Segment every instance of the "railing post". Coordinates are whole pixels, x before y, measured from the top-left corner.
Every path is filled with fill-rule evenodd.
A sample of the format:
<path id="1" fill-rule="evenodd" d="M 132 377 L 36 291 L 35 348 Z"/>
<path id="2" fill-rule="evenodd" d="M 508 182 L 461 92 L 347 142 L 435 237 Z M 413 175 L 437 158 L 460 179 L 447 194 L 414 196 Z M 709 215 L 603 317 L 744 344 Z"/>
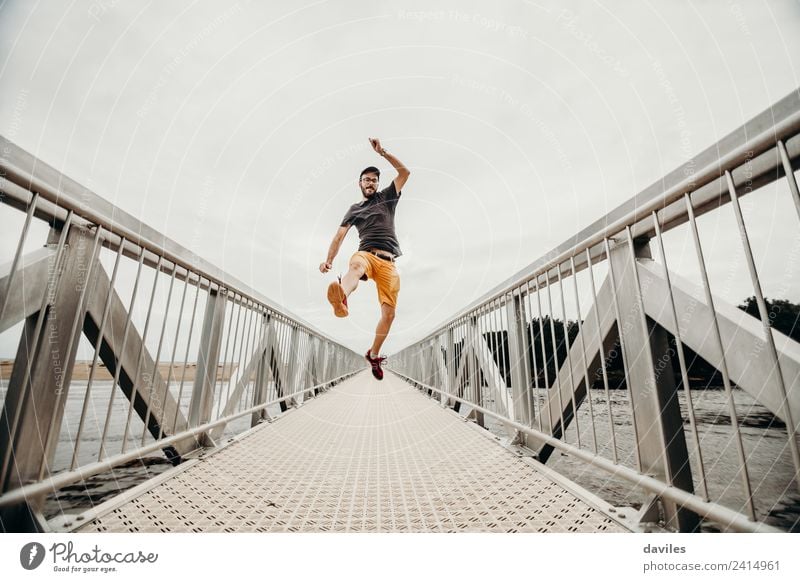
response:
<path id="1" fill-rule="evenodd" d="M 298 356 L 298 348 L 300 336 L 300 332 L 298 326 L 292 324 L 291 337 L 289 345 L 288 362 L 286 368 L 284 388 L 284 392 L 281 396 L 294 393 L 296 390 L 296 373 L 298 366 L 297 358 Z M 293 396 L 289 401 L 283 399 L 280 404 L 281 412 L 285 412 L 291 406 L 297 405 Z"/>
<path id="2" fill-rule="evenodd" d="M 54 455 L 56 440 L 51 443 L 50 450 L 45 450 L 45 437 L 50 431 L 59 434 L 85 315 L 85 305 L 81 305 L 81 288 L 89 283 L 85 278 L 89 266 L 98 260 L 99 246 L 94 247 L 90 230 L 72 225 L 64 241 L 60 264 L 56 264 L 59 255 L 56 251 L 48 268 L 48 280 L 43 314 L 40 310 L 27 317 L 24 324 L 0 420 L 0 451 L 4 460 L 9 458 L 5 472 L 0 475 L 0 491 L 5 492 L 37 481 L 41 466 L 49 467 Z M 37 516 L 44 499 L 29 499 L 26 507 L 12 507 L 0 510 L 0 529 L 4 531 L 28 531 L 41 529 L 41 519 Z M 55 249 L 62 232 L 54 228 L 50 231 L 48 245 Z M 41 313 L 43 321 L 36 326 Z M 38 338 L 33 337 L 38 327 Z"/>
<path id="3" fill-rule="evenodd" d="M 454 394 L 455 390 L 456 371 L 455 366 L 455 355 L 454 336 L 452 327 L 449 327 L 445 335 L 446 339 L 445 363 L 447 374 L 447 380 L 445 388 L 448 395 Z M 452 400 L 446 398 L 442 403 L 447 406 L 452 406 Z"/>
<path id="4" fill-rule="evenodd" d="M 641 471 L 691 493 L 694 491 L 680 408 L 675 384 L 666 332 L 645 315 L 641 294 L 648 291 L 640 288 L 635 262 L 652 260 L 648 241 L 635 241 L 633 250 L 625 241 L 618 241 L 610 247 L 609 267 L 613 269 L 615 288 L 622 321 L 616 321 L 627 358 L 629 376 L 626 381 L 633 410 L 634 433 L 638 439 L 638 448 L 641 459 Z M 692 512 L 677 506 L 674 502 L 661 501 L 667 527 L 681 531 L 695 531 L 699 526 L 699 517 Z M 659 361 L 660 372 L 656 373 L 654 364 Z"/>
<path id="5" fill-rule="evenodd" d="M 264 349 L 258 356 L 259 362 L 256 370 L 252 404 L 254 406 L 267 402 L 268 382 L 271 374 L 270 361 L 274 339 L 273 327 L 269 313 L 265 312 L 262 316 L 262 326 L 266 326 L 264 333 L 265 333 Z M 256 425 L 263 420 L 269 420 L 270 417 L 266 409 L 262 409 L 252 414 L 251 419 L 251 427 Z"/>
<path id="6" fill-rule="evenodd" d="M 188 422 L 189 427 L 194 427 L 208 422 L 211 417 L 216 384 L 225 314 L 227 302 L 227 291 L 222 289 L 209 289 L 205 310 L 198 354 L 196 371 L 191 399 Z M 208 447 L 211 443 L 206 442 Z"/>
<path id="7" fill-rule="evenodd" d="M 530 351 L 529 338 L 526 327 L 527 319 L 521 293 L 514 293 L 511 298 L 506 304 L 506 312 L 508 324 L 509 355 L 512 389 L 512 399 L 515 418 L 511 419 L 523 424 L 530 426 L 533 419 L 530 409 L 530 393 L 531 375 L 528 355 Z"/>
<path id="8" fill-rule="evenodd" d="M 472 396 L 471 401 L 480 407 L 483 403 L 480 367 L 477 360 L 477 346 L 472 345 L 476 340 L 485 341 L 478 329 L 477 322 L 477 318 L 471 317 L 468 324 L 468 334 L 465 338 L 465 345 L 464 356 L 468 358 L 466 362 L 466 370 L 469 385 L 472 387 Z M 474 408 L 471 415 L 479 426 L 485 427 L 484 414 Z M 469 395 L 466 399 L 470 400 Z"/>
<path id="9" fill-rule="evenodd" d="M 315 386 L 319 381 L 318 377 L 320 368 L 319 361 L 320 348 L 318 339 L 315 337 L 309 334 L 309 355 L 307 373 L 308 383 L 307 385 L 309 388 Z M 304 401 L 316 395 L 316 389 L 310 389 L 304 393 L 303 397 Z"/>
<path id="10" fill-rule="evenodd" d="M 329 341 L 323 341 L 321 359 L 321 373 L 320 382 L 327 382 L 330 378 L 328 374 L 329 368 L 330 350 Z"/>

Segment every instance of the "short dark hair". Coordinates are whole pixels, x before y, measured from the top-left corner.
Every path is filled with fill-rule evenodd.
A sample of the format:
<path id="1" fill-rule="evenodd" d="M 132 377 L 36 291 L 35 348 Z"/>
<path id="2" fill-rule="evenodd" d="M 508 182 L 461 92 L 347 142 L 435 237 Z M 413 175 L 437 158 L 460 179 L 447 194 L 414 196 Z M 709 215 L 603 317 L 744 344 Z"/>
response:
<path id="1" fill-rule="evenodd" d="M 380 177 L 380 171 L 377 167 L 371 166 L 366 168 L 361 172 L 361 173 L 359 177 L 360 180 L 365 174 L 369 174 L 373 173 Z"/>

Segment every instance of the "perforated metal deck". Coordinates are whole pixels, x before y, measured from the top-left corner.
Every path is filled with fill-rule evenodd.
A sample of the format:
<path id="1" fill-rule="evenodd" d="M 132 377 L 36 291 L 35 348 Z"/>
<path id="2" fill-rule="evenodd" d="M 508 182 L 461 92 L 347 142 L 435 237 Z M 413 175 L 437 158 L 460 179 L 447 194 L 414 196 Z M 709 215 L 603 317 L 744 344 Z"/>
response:
<path id="1" fill-rule="evenodd" d="M 618 532 L 627 530 L 540 473 L 457 416 L 389 373 L 381 383 L 365 371 L 268 425 L 264 424 L 246 437 L 82 527 L 79 531 L 120 532 L 396 532 Z"/>

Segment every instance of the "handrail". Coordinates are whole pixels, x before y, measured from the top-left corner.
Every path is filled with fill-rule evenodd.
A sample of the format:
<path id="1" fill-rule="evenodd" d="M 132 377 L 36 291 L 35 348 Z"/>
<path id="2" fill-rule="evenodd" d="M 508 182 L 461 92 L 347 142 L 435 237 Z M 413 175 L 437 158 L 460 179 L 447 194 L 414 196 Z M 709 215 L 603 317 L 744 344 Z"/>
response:
<path id="1" fill-rule="evenodd" d="M 201 275 L 218 286 L 252 298 L 264 306 L 283 314 L 310 332 L 336 343 L 337 341 L 312 325 L 231 275 L 214 266 L 179 244 L 81 185 L 30 154 L 0 134 L 0 179 L 5 179 L 23 189 L 22 192 L 4 187 L 0 181 L 0 189 L 5 195 L 21 204 L 30 202 L 20 195 L 27 191 L 36 192 L 43 199 L 62 209 L 69 211 L 91 223 L 102 226 L 104 230 L 148 250 L 156 256 L 163 256 L 171 262 Z M 162 265 L 162 271 L 168 272 L 169 265 Z M 54 213 L 50 213 L 50 218 L 59 219 Z M 108 245 L 112 250 L 116 250 L 116 245 Z"/>
<path id="2" fill-rule="evenodd" d="M 0 136 L 0 203 L 27 214 L 11 262 L 0 271 L 0 330 L 24 322 L 0 417 L 0 509 L 25 502 L 34 514 L 43 508 L 44 493 L 160 449 L 175 465 L 197 448 L 214 447 L 221 436 L 242 430 L 246 416 L 251 427 L 269 417 L 268 406 L 280 406 L 280 413 L 364 366 L 363 357 L 248 286 L 29 154 Z M 46 247 L 27 253 L 33 218 L 50 224 Z M 93 351 L 85 379 L 75 374 L 78 349 L 84 335 Z M 10 509 L 12 517 L 2 516 L 3 528 L 28 528 L 17 509 Z M 104 364 L 113 380 L 107 383 L 98 372 Z M 104 269 L 103 258 L 113 259 L 113 269 Z M 100 254 L 107 248 L 114 257 Z"/>
<path id="3" fill-rule="evenodd" d="M 756 523 L 773 504 L 784 502 L 781 491 L 764 487 L 764 479 L 788 489 L 793 481 L 800 490 L 800 395 L 795 384 L 800 374 L 800 343 L 795 329 L 773 327 L 781 309 L 796 310 L 799 306 L 765 293 L 751 240 L 758 224 L 749 224 L 739 200 L 766 185 L 781 181 L 789 187 L 775 190 L 775 203 L 788 203 L 797 211 L 780 218 L 800 221 L 800 193 L 794 171 L 800 167 L 800 91 L 796 91 L 572 237 L 390 357 L 390 368 L 447 406 L 466 407 L 482 426 L 486 416 L 500 420 L 511 437 L 534 451 L 541 462 L 547 462 L 554 450 L 561 450 L 584 462 L 633 482 L 658 499 L 642 500 L 641 522 L 659 518 L 667 528 L 694 532 L 701 516 L 727 520 L 733 510 L 743 531 L 764 531 Z M 712 293 L 707 254 L 696 218 L 724 207 L 731 208 L 736 221 L 727 223 L 732 240 L 741 245 L 741 261 L 753 293 L 741 308 Z M 669 230 L 674 241 L 694 248 L 697 269 L 688 274 L 694 281 L 679 276 L 661 236 Z M 706 415 L 725 418 L 729 427 L 708 438 L 709 420 L 694 411 L 700 388 L 722 388 L 703 395 Z M 718 465 L 723 450 L 735 450 L 735 481 L 719 483 Z M 721 251 L 730 278 L 736 273 L 729 262 L 733 248 Z M 800 231 L 795 223 L 785 226 L 784 238 Z M 753 400 L 760 408 L 757 417 L 749 418 Z M 742 426 L 758 422 L 756 435 Z M 766 467 L 758 461 L 780 458 Z"/>
<path id="4" fill-rule="evenodd" d="M 774 148 L 776 141 L 795 136 L 800 128 L 800 91 L 794 91 L 780 101 L 699 154 L 611 211 L 510 277 L 492 288 L 425 334 L 420 339 L 409 342 L 409 346 L 450 325 L 469 312 L 492 301 L 549 270 L 564 260 L 596 245 L 608 237 L 638 223 L 652 211 L 661 211 L 688 192 L 703 192 L 702 187 L 724 178 L 725 168 L 732 168 L 748 159 L 754 160 L 758 156 Z M 795 139 L 787 147 L 794 158 L 800 151 L 800 139 Z M 634 237 L 643 233 L 633 232 Z M 773 165 L 780 168 L 779 161 Z M 767 173 L 763 167 L 760 173 Z M 652 226 L 646 230 L 652 233 Z M 750 137 L 756 131 L 756 137 Z"/>

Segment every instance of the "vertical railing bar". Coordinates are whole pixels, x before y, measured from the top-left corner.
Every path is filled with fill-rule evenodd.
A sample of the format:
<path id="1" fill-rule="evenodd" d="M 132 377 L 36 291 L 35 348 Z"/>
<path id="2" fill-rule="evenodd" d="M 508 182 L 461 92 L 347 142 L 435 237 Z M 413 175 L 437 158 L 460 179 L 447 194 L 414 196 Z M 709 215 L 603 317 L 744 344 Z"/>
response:
<path id="1" fill-rule="evenodd" d="M 114 292 L 114 286 L 116 279 L 124 245 L 126 241 L 124 237 L 120 241 L 116 256 L 109 285 L 108 295 L 106 299 L 100 324 L 92 362 L 89 371 L 89 375 L 79 424 L 75 439 L 75 444 L 72 459 L 70 465 L 70 471 L 75 469 L 79 453 L 82 433 L 84 428 L 88 404 L 91 398 L 91 391 L 95 374 L 97 367 L 97 362 L 103 341 L 104 332 L 110 310 L 111 303 Z"/>
<path id="2" fill-rule="evenodd" d="M 255 378 L 253 382 L 248 381 L 245 386 L 243 393 L 242 403 L 244 408 L 249 408 L 251 400 L 251 392 L 254 394 L 255 385 L 258 381 L 256 376 L 259 366 L 255 362 L 255 350 L 261 336 L 260 331 L 263 330 L 263 320 L 261 316 L 261 306 L 256 302 L 253 310 L 254 321 L 252 334 L 253 338 L 252 349 L 248 348 L 246 351 L 250 360 L 256 365 L 253 371 L 247 378 Z"/>
<path id="3" fill-rule="evenodd" d="M 254 301 L 252 332 L 252 339 L 250 344 L 246 351 L 248 358 L 254 358 L 256 349 L 264 333 L 264 320 L 262 316 L 262 306 L 258 303 Z M 250 375 L 244 391 L 244 406 L 246 407 L 251 397 L 251 393 L 254 394 L 257 379 L 255 375 L 259 369 L 257 363 Z"/>
<path id="4" fill-rule="evenodd" d="M 628 401 L 630 406 L 633 434 L 634 450 L 637 470 L 641 473 L 642 469 L 641 453 L 639 447 L 639 438 L 634 398 L 630 382 L 630 375 L 625 346 L 625 341 L 623 335 L 623 325 L 618 299 L 616 282 L 611 261 L 611 252 L 608 238 L 604 238 L 604 246 L 608 262 L 608 275 L 611 286 L 612 295 L 620 347 L 620 351 L 622 358 L 626 389 L 628 393 Z"/>
<path id="5" fill-rule="evenodd" d="M 179 386 L 178 395 L 176 399 L 176 408 L 172 426 L 172 434 L 176 432 L 178 416 L 181 410 L 181 403 L 185 380 L 186 372 L 188 365 L 188 359 L 190 350 L 200 291 L 202 277 L 198 272 L 197 277 L 197 282 L 193 307 L 186 343 L 186 348 L 183 365 L 183 369 Z M 192 404 L 191 400 L 194 395 L 194 390 L 190 396 L 190 400 L 186 409 L 187 412 L 186 417 L 188 419 Z M 191 274 L 187 272 L 186 280 L 189 281 Z M 197 371 L 197 367 L 195 367 L 195 375 Z"/>
<path id="6" fill-rule="evenodd" d="M 541 420 L 541 404 L 539 401 L 540 392 L 538 366 L 536 352 L 536 338 L 533 329 L 533 313 L 530 296 L 531 294 L 531 281 L 526 284 L 527 290 L 526 294 L 527 310 L 527 320 L 526 324 L 528 328 L 529 340 L 529 344 L 531 351 L 531 356 L 533 364 L 533 386 L 529 387 L 536 390 L 533 400 L 534 406 L 534 413 L 537 419 L 540 432 L 542 431 Z M 532 429 L 532 421 L 530 425 Z"/>
<path id="7" fill-rule="evenodd" d="M 291 327 L 285 317 L 280 317 L 283 324 L 281 327 L 280 342 L 278 345 L 278 349 L 275 354 L 275 369 L 278 373 L 278 379 L 275 383 L 275 391 L 276 395 L 281 396 L 286 393 L 286 367 L 284 360 L 287 351 L 286 347 L 289 341 L 289 336 L 291 332 Z M 342 368 L 342 362 L 336 362 L 337 376 Z M 280 392 L 277 391 L 280 385 Z"/>
<path id="8" fill-rule="evenodd" d="M 509 409 L 507 395 L 507 385 L 505 372 L 507 371 L 502 342 L 502 335 L 504 327 L 504 315 L 503 298 L 507 295 L 502 295 L 495 300 L 496 306 L 494 313 L 497 331 L 494 335 L 495 343 L 495 348 L 497 351 L 497 367 L 501 382 L 500 386 L 501 392 L 499 395 L 500 402 L 505 408 L 507 416 Z"/>
<path id="9" fill-rule="evenodd" d="M 291 321 L 285 317 L 285 325 L 283 341 L 281 352 L 280 364 L 281 382 L 281 388 L 282 396 L 291 392 L 291 354 L 290 352 L 294 327 Z M 343 365 L 341 370 L 344 370 Z"/>
<path id="10" fill-rule="evenodd" d="M 144 328 L 142 334 L 137 363 L 132 379 L 134 383 L 138 380 L 142 362 L 146 349 L 146 341 L 150 325 L 153 306 L 156 294 L 157 286 L 163 260 L 163 256 L 159 256 L 155 268 L 153 284 L 150 295 L 150 299 L 146 316 Z M 122 442 L 122 453 L 125 453 L 127 449 L 127 441 L 131 423 L 135 399 L 141 387 L 142 390 L 145 386 L 135 386 L 129 402 L 127 417 Z"/>
<path id="11" fill-rule="evenodd" d="M 122 364 L 122 359 L 127 343 L 128 334 L 130 330 L 132 316 L 138 292 L 138 287 L 144 262 L 145 249 L 140 246 L 140 253 L 138 262 L 136 275 L 130 302 L 127 312 L 125 325 L 123 329 L 123 337 L 119 351 L 114 357 L 116 361 L 115 370 L 108 407 L 103 429 L 98 456 L 98 462 L 103 461 L 105 450 L 105 444 L 108 433 L 114 403 L 121 372 Z M 132 391 L 131 400 L 136 393 Z"/>
<path id="12" fill-rule="evenodd" d="M 21 259 L 24 246 L 27 241 L 30 226 L 39 198 L 39 193 L 34 193 L 28 206 L 26 217 L 17 245 L 5 288 L 3 294 L 3 303 L 0 309 L 0 321 L 5 314 L 12 287 L 19 265 Z"/>
<path id="13" fill-rule="evenodd" d="M 785 175 L 799 219 L 800 217 L 800 194 L 792 165 L 790 160 L 784 142 L 778 139 L 777 145 Z"/>
<path id="14" fill-rule="evenodd" d="M 505 309 L 503 303 L 503 298 L 507 298 L 507 293 L 497 298 L 497 307 L 495 313 L 498 324 L 498 328 L 495 336 L 495 346 L 498 352 L 497 363 L 500 379 L 502 380 L 501 387 L 502 392 L 500 395 L 501 401 L 505 407 L 506 413 L 509 416 L 508 384 L 506 380 L 506 374 L 508 370 L 503 343 L 503 331 L 508 329 L 507 322 L 504 322 L 505 316 Z"/>
<path id="15" fill-rule="evenodd" d="M 685 359 L 681 334 L 678 322 L 677 310 L 675 306 L 674 297 L 663 241 L 660 223 L 656 211 L 652 211 L 652 216 L 665 280 L 667 288 L 675 332 L 676 347 L 683 386 L 686 397 L 693 443 L 697 454 L 700 477 L 700 487 L 702 491 L 704 502 L 709 500 L 705 469 L 697 425 Z"/>
<path id="16" fill-rule="evenodd" d="M 647 316 L 645 311 L 636 258 L 636 252 L 634 246 L 634 242 L 630 226 L 626 226 L 625 230 L 629 256 L 632 273 L 636 306 L 640 315 L 640 323 L 643 336 L 649 344 L 643 347 L 648 369 L 655 370 L 655 365 L 649 343 L 651 334 L 647 322 Z M 670 459 L 666 452 L 667 444 L 662 437 L 662 453 L 664 456 L 665 464 L 669 464 Z M 671 468 L 667 470 L 667 480 L 670 485 L 674 485 L 672 477 L 674 472 Z M 650 386 L 645 386 L 645 390 L 651 390 L 654 392 L 658 389 L 655 383 L 655 378 L 652 378 L 653 384 Z M 633 391 L 628 389 L 632 399 L 633 397 Z"/>
<path id="17" fill-rule="evenodd" d="M 468 350 L 464 350 L 464 356 L 469 358 L 465 363 L 464 375 L 468 390 L 465 390 L 465 394 L 469 394 L 468 400 L 474 404 L 479 404 L 476 400 L 478 392 L 475 388 L 474 378 L 475 358 L 474 349 Z M 480 330 L 481 329 L 480 314 L 484 307 L 483 305 L 472 311 L 471 315 L 465 316 L 463 325 L 464 343 L 464 347 L 466 348 L 470 340 L 468 334 L 471 333 L 470 327 L 474 324 L 478 337 L 482 336 Z"/>
<path id="18" fill-rule="evenodd" d="M 586 397 L 588 401 L 594 453 L 598 452 L 595 417 L 593 409 L 592 396 L 592 386 L 589 381 L 588 364 L 586 354 L 585 339 L 583 334 L 581 310 L 578 289 L 577 272 L 575 266 L 574 257 L 570 256 L 570 266 L 572 274 L 574 295 L 577 314 L 578 336 L 580 338 L 582 362 L 584 371 L 584 377 Z M 602 350 L 602 340 L 601 342 L 601 352 Z"/>
<path id="19" fill-rule="evenodd" d="M 470 375 L 472 372 L 472 359 L 474 359 L 472 350 L 467 350 L 468 342 L 467 338 L 468 326 L 471 324 L 469 316 L 465 316 L 462 320 L 461 326 L 462 344 L 462 358 L 468 358 L 465 361 L 463 379 L 465 389 L 463 394 L 467 395 L 467 399 L 474 403 L 474 394 L 473 381 Z M 477 310 L 473 310 L 472 314 L 475 314 Z"/>
<path id="20" fill-rule="evenodd" d="M 499 351 L 499 339 L 502 328 L 502 320 L 500 312 L 501 299 L 497 298 L 490 302 L 490 312 L 491 322 L 490 326 L 492 330 L 491 335 L 494 350 L 489 350 L 492 355 L 492 359 L 490 365 L 495 365 L 500 380 L 502 380 L 502 384 L 498 386 L 499 392 L 496 396 L 497 400 L 494 412 L 499 412 L 500 406 L 506 406 L 506 415 L 508 410 L 503 395 L 504 391 L 505 379 L 502 368 L 503 364 L 501 353 L 497 353 L 497 358 L 495 362 L 495 353 Z"/>
<path id="21" fill-rule="evenodd" d="M 83 285 L 81 289 L 65 353 L 69 358 L 72 351 L 75 340 L 78 334 L 78 326 L 82 324 L 81 315 L 84 305 L 85 298 L 93 270 L 96 261 L 92 260 L 88 264 Z M 47 458 L 55 433 L 55 423 L 50 423 L 45 440 L 44 454 L 39 468 L 38 479 L 43 480 L 45 471 L 49 470 Z M 98 226 L 95 232 L 90 257 L 94 257 L 100 240 L 103 228 Z M 59 385 L 60 390 L 57 392 L 54 410 L 59 410 L 61 402 L 64 392 L 63 385 Z"/>
<path id="22" fill-rule="evenodd" d="M 520 339 L 520 360 L 517 365 L 524 367 L 522 369 L 532 373 L 533 371 L 529 366 L 529 359 L 528 348 L 531 346 L 529 324 L 528 326 L 529 306 L 526 309 L 526 304 L 529 289 L 527 284 L 524 284 L 518 288 L 519 298 L 519 311 L 516 310 L 516 303 L 514 311 L 516 321 L 515 324 L 524 326 L 522 330 L 517 330 L 527 336 L 527 342 L 522 334 L 518 335 Z M 532 401 L 532 389 L 530 383 L 530 375 L 528 375 L 528 382 L 519 388 L 525 392 L 528 415 L 528 426 L 532 428 L 535 411 Z"/>
<path id="23" fill-rule="evenodd" d="M 506 306 L 500 305 L 501 332 L 499 338 L 503 341 L 502 329 L 503 325 L 502 322 L 505 321 L 505 339 L 502 344 L 500 353 L 505 363 L 505 373 L 503 376 L 503 390 L 506 397 L 506 410 L 509 411 L 509 416 L 511 420 L 516 420 L 510 413 L 511 406 L 515 404 L 513 400 L 513 377 L 511 373 L 511 367 L 513 364 L 510 359 L 511 357 L 509 341 L 512 323 L 508 317 L 508 303 L 511 302 L 511 307 L 514 307 L 513 291 L 505 294 L 506 302 Z M 520 402 L 518 407 L 522 408 L 523 403 Z"/>
<path id="24" fill-rule="evenodd" d="M 545 387 L 544 402 L 547 406 L 548 410 L 548 418 L 550 426 L 548 431 L 551 437 L 555 435 L 553 430 L 554 420 L 552 417 L 552 408 L 550 404 L 550 388 L 548 359 L 546 353 L 546 344 L 544 336 L 544 325 L 541 302 L 541 292 L 540 277 L 536 276 L 536 285 L 537 303 L 539 319 L 540 343 L 542 351 L 543 364 L 545 381 Z"/>
<path id="25" fill-rule="evenodd" d="M 226 383 L 226 371 L 228 367 L 228 362 L 227 360 L 231 334 L 234 326 L 233 319 L 233 315 L 236 305 L 236 292 L 231 292 L 229 300 L 231 303 L 231 309 L 229 310 L 227 326 L 227 332 L 223 358 L 222 361 L 222 370 L 219 389 L 217 393 L 217 410 L 216 419 L 221 416 L 223 408 L 222 396 Z M 215 381 L 215 390 L 217 389 Z"/>
<path id="26" fill-rule="evenodd" d="M 156 354 L 155 353 L 153 368 L 149 378 L 150 387 L 144 422 L 143 430 L 141 438 L 141 445 L 144 446 L 148 428 L 155 382 L 154 380 L 159 373 L 158 370 L 166 327 L 171 304 L 171 300 L 178 267 L 177 263 L 173 263 L 173 267 L 166 301 L 166 306 L 161 328 Z M 164 402 L 169 389 L 169 387 L 165 379 L 165 387 Z M 158 420 L 160 426 L 163 424 L 163 418 Z M 160 404 L 163 412 L 164 401 Z"/>
<path id="27" fill-rule="evenodd" d="M 470 384 L 473 393 L 471 401 L 479 406 L 484 405 L 484 392 L 482 388 L 480 364 L 477 354 L 478 345 L 476 345 L 469 355 L 471 367 L 468 370 L 470 377 Z M 483 306 L 473 312 L 475 320 L 475 327 L 478 332 L 476 341 L 485 341 L 481 329 L 488 329 L 489 325 L 487 320 L 482 326 L 481 320 L 482 314 L 489 307 Z M 488 317 L 488 310 L 485 315 Z"/>
<path id="28" fill-rule="evenodd" d="M 562 278 L 562 264 L 556 264 L 558 279 L 560 299 L 562 310 L 562 326 L 564 331 L 565 353 L 565 359 L 567 363 L 570 378 L 571 396 L 571 400 L 573 408 L 573 420 L 575 425 L 576 431 L 577 444 L 578 448 L 582 448 L 581 443 L 581 436 L 578 412 L 577 402 L 575 398 L 576 387 L 571 357 L 571 348 L 569 338 L 569 327 L 566 319 L 568 319 L 565 306 L 565 299 Z"/>
<path id="29" fill-rule="evenodd" d="M 560 368 L 558 357 L 554 319 L 554 314 L 552 302 L 552 296 L 549 275 L 549 269 L 544 272 L 547 292 L 549 315 L 550 322 L 551 340 L 553 352 L 554 372 L 554 379 L 555 387 L 557 392 L 561 425 L 561 439 L 567 443 L 567 429 L 565 421 L 560 379 Z"/>
<path id="30" fill-rule="evenodd" d="M 246 358 L 245 352 L 249 344 L 249 337 L 251 329 L 252 317 L 252 304 L 251 299 L 247 298 L 245 321 L 243 325 L 239 354 L 237 361 L 237 380 L 236 385 L 244 380 L 244 368 L 242 362 L 243 358 Z M 234 413 L 238 412 L 242 397 L 240 396 L 238 401 L 235 402 L 233 409 Z"/>
<path id="31" fill-rule="evenodd" d="M 593 266 L 589 249 L 586 249 L 587 269 L 589 275 L 594 305 L 595 318 L 598 331 L 599 348 L 601 364 L 601 372 L 606 400 L 613 454 L 613 460 L 615 464 L 619 464 L 617 445 L 614 426 L 610 392 L 607 375 L 604 342 L 599 311 L 600 307 L 598 303 L 596 288 L 593 273 Z M 609 263 L 610 270 L 610 259 Z"/>
<path id="32" fill-rule="evenodd" d="M 165 395 L 168 394 L 172 395 L 171 387 L 178 342 L 180 335 L 181 326 L 184 315 L 184 309 L 186 297 L 188 290 L 190 278 L 190 273 L 187 271 L 184 281 L 184 285 L 181 297 L 173 343 L 172 353 L 168 369 L 166 383 L 166 390 Z M 163 417 L 166 411 L 162 411 L 162 421 L 159 425 L 159 432 L 157 440 L 160 440 L 164 434 L 166 419 Z M 177 413 L 180 409 L 180 402 L 176 400 L 175 405 Z"/>
<path id="33" fill-rule="evenodd" d="M 255 335 L 256 340 L 254 345 L 257 346 L 260 342 L 261 338 L 264 338 L 268 325 L 264 308 L 259 304 L 257 304 L 256 315 L 256 323 L 257 323 Z M 252 388 L 247 391 L 247 395 L 245 399 L 245 403 L 253 402 L 253 406 L 261 403 L 255 402 L 256 391 L 256 387 L 260 380 L 257 375 L 262 367 L 265 360 L 265 352 L 262 352 L 257 358 L 261 360 L 261 364 L 257 364 L 254 371 L 256 375 L 254 380 L 252 383 Z"/>
<path id="34" fill-rule="evenodd" d="M 285 384 L 286 380 L 284 370 L 283 360 L 285 353 L 285 344 L 288 325 L 285 319 L 282 315 L 279 320 L 281 325 L 279 330 L 275 353 L 274 366 L 276 372 L 274 381 L 276 394 L 276 398 L 280 397 L 285 391 Z M 339 375 L 339 371 L 343 363 L 334 357 L 334 363 L 335 369 L 334 376 Z"/>
<path id="35" fill-rule="evenodd" d="M 266 374 L 268 379 L 272 378 L 272 384 L 275 384 L 271 361 L 273 349 L 277 342 L 279 335 L 279 323 L 277 319 L 277 315 L 268 308 L 266 309 L 269 339 L 265 346 L 265 365 L 267 369 Z M 332 366 L 331 365 L 331 354 L 334 352 L 331 345 L 325 352 L 325 376 L 324 381 L 327 382 L 331 377 Z M 265 397 L 267 401 L 272 400 L 270 396 L 270 382 L 267 380 L 265 387 Z"/>
<path id="36" fill-rule="evenodd" d="M 73 214 L 70 210 L 61 231 L 53 260 L 53 269 L 48 277 L 46 289 L 41 301 L 32 338 L 32 346 L 28 351 L 28 355 L 19 395 L 12 418 L 8 444 L 3 460 L 2 468 L 0 475 L 6 476 L 14 447 L 14 441 L 18 426 L 21 417 L 23 404 L 28 398 L 30 379 L 34 360 L 37 354 L 39 343 L 39 338 L 51 296 L 55 296 L 60 282 L 59 269 L 67 235 L 70 228 Z"/>
<path id="37" fill-rule="evenodd" d="M 499 390 L 496 396 L 498 400 L 494 412 L 499 412 L 499 407 L 504 406 L 507 414 L 508 410 L 506 401 L 503 397 L 505 393 L 505 379 L 503 367 L 504 364 L 500 347 L 500 339 L 503 326 L 501 308 L 502 299 L 499 297 L 491 302 L 492 307 L 490 311 L 492 322 L 491 326 L 492 330 L 491 336 L 494 350 L 490 349 L 492 360 L 489 364 L 495 366 L 497 370 L 499 378 L 502 382 L 498 386 Z"/>
<path id="38" fill-rule="evenodd" d="M 299 384 L 297 387 L 298 391 L 302 389 L 307 385 L 305 380 L 310 374 L 312 362 L 312 335 L 306 332 L 303 338 L 303 355 L 301 361 L 303 364 L 303 369 L 302 373 L 299 377 Z"/>
<path id="39" fill-rule="evenodd" d="M 234 361 L 236 361 L 236 353 L 239 340 L 239 328 L 242 310 L 244 309 L 245 297 L 239 294 L 239 308 L 237 312 L 236 322 L 233 339 L 233 343 L 231 357 L 231 364 L 227 381 L 225 403 L 224 408 L 227 408 L 230 398 L 230 393 L 234 370 Z"/>
<path id="40" fill-rule="evenodd" d="M 700 269 L 706 300 L 713 316 L 713 329 L 720 349 L 721 361 L 720 371 L 723 377 L 723 384 L 728 401 L 731 424 L 735 436 L 740 465 L 742 469 L 742 483 L 747 501 L 750 518 L 755 521 L 755 510 L 746 461 L 746 456 L 740 430 L 728 372 L 725 350 L 718 322 L 717 313 L 711 292 L 703 253 L 695 218 L 694 210 L 689 193 L 685 193 L 684 199 L 688 214 L 696 253 Z"/>
<path id="41" fill-rule="evenodd" d="M 735 186 L 730 171 L 726 171 L 727 185 L 736 218 L 740 236 L 757 302 L 762 327 L 780 392 L 782 411 L 787 429 L 788 442 L 795 470 L 795 485 L 800 491 L 800 451 L 798 451 L 796 426 L 791 412 L 785 383 L 772 333 L 769 315 L 757 271 L 747 231 Z"/>

